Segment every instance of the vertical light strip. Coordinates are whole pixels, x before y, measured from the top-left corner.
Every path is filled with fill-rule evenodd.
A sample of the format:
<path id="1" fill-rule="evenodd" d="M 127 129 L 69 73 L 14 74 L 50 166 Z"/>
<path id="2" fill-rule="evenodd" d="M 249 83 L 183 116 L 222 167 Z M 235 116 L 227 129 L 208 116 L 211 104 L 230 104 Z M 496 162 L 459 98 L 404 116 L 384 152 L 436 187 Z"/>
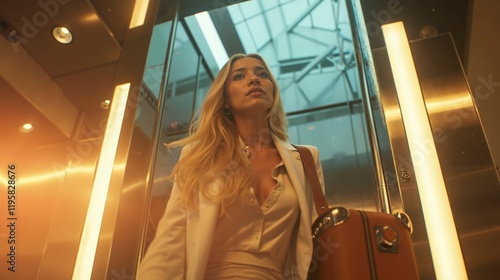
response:
<path id="1" fill-rule="evenodd" d="M 467 274 L 451 209 L 440 164 L 438 157 L 428 116 L 405 30 L 402 22 L 397 22 L 381 26 L 384 36 L 395 83 L 403 120 L 412 159 L 424 216 L 434 266 L 437 279 L 452 279 L 456 280 L 467 279 Z"/>
<path id="2" fill-rule="evenodd" d="M 129 29 L 135 28 L 136 27 L 141 26 L 144 24 L 147 11 L 149 4 L 149 0 L 136 0 L 135 3 L 133 12 L 129 27 Z"/>
<path id="3" fill-rule="evenodd" d="M 212 21 L 208 12 L 207 11 L 195 14 L 195 18 L 202 31 L 202 32 L 212 54 L 218 66 L 219 70 L 222 68 L 229 58 L 224 46 Z"/>
<path id="4" fill-rule="evenodd" d="M 74 280 L 87 280 L 91 278 L 92 269 L 94 260 L 106 202 L 111 176 L 114 163 L 125 110 L 130 87 L 130 83 L 120 85 L 116 86 L 103 139 L 101 150 L 98 161 L 88 208 L 81 237 L 75 266 L 72 278 Z"/>

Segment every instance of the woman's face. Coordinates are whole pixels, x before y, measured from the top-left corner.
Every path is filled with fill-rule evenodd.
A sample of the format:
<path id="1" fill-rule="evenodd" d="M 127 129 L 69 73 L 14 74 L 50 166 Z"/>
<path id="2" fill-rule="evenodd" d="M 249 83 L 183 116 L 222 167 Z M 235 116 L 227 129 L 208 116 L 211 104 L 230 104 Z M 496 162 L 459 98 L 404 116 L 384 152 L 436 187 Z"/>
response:
<path id="1" fill-rule="evenodd" d="M 266 69 L 263 64 L 259 59 L 251 57 L 245 57 L 237 60 L 231 66 L 230 71 L 225 84 L 226 95 L 228 103 L 224 106 L 231 109 L 233 115 L 246 115 L 265 114 L 271 107 L 273 103 L 273 98 L 274 86 Z"/>

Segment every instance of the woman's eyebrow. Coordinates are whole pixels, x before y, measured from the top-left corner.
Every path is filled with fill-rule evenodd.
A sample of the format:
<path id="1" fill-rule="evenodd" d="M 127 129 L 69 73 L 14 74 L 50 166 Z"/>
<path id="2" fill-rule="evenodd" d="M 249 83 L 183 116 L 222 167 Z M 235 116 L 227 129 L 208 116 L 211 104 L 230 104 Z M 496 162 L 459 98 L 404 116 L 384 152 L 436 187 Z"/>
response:
<path id="1" fill-rule="evenodd" d="M 231 72 L 231 74 L 235 72 L 241 71 L 243 72 L 247 70 L 247 68 L 246 67 L 243 67 L 236 69 Z M 266 70 L 267 71 L 265 67 L 260 66 L 256 66 L 258 67 L 255 67 L 254 71 L 262 70 Z"/>
<path id="2" fill-rule="evenodd" d="M 243 67 L 236 69 L 231 72 L 231 74 L 235 72 L 242 71 L 242 72 L 246 70 L 248 69 L 244 67 Z"/>

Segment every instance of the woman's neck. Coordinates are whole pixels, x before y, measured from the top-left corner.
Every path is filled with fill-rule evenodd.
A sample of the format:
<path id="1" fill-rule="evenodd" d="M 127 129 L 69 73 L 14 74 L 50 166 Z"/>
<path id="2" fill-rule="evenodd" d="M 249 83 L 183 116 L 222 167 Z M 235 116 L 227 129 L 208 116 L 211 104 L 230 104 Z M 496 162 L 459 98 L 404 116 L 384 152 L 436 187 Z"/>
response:
<path id="1" fill-rule="evenodd" d="M 271 133 L 268 124 L 259 123 L 254 121 L 241 122 L 241 120 L 237 125 L 238 134 L 239 134 L 245 146 L 253 148 L 261 149 L 266 147 L 270 147 L 274 146 Z"/>

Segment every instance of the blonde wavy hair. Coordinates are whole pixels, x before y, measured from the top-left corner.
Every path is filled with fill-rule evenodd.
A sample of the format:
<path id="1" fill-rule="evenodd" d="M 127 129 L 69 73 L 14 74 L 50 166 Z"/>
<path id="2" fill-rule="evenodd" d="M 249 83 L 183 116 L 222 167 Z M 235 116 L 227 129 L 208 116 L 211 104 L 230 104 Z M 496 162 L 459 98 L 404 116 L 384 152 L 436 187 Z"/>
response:
<path id="1" fill-rule="evenodd" d="M 224 106 L 227 102 L 225 87 L 231 66 L 236 60 L 246 57 L 251 57 L 260 60 L 268 72 L 270 79 L 274 86 L 274 101 L 267 115 L 270 132 L 282 140 L 288 140 L 287 124 L 277 82 L 264 59 L 258 54 L 235 54 L 228 60 L 214 80 L 196 117 L 192 120 L 188 136 L 184 138 L 168 144 L 167 147 L 190 146 L 183 151 L 183 155 L 168 178 L 174 179 L 182 194 L 183 201 L 190 207 L 197 208 L 198 192 L 212 202 L 220 202 L 222 214 L 226 212 L 227 206 L 245 195 L 245 191 L 250 184 L 252 178 L 251 165 L 242 147 L 233 117 L 224 112 Z M 221 188 L 215 192 L 207 187 L 215 182 Z"/>

